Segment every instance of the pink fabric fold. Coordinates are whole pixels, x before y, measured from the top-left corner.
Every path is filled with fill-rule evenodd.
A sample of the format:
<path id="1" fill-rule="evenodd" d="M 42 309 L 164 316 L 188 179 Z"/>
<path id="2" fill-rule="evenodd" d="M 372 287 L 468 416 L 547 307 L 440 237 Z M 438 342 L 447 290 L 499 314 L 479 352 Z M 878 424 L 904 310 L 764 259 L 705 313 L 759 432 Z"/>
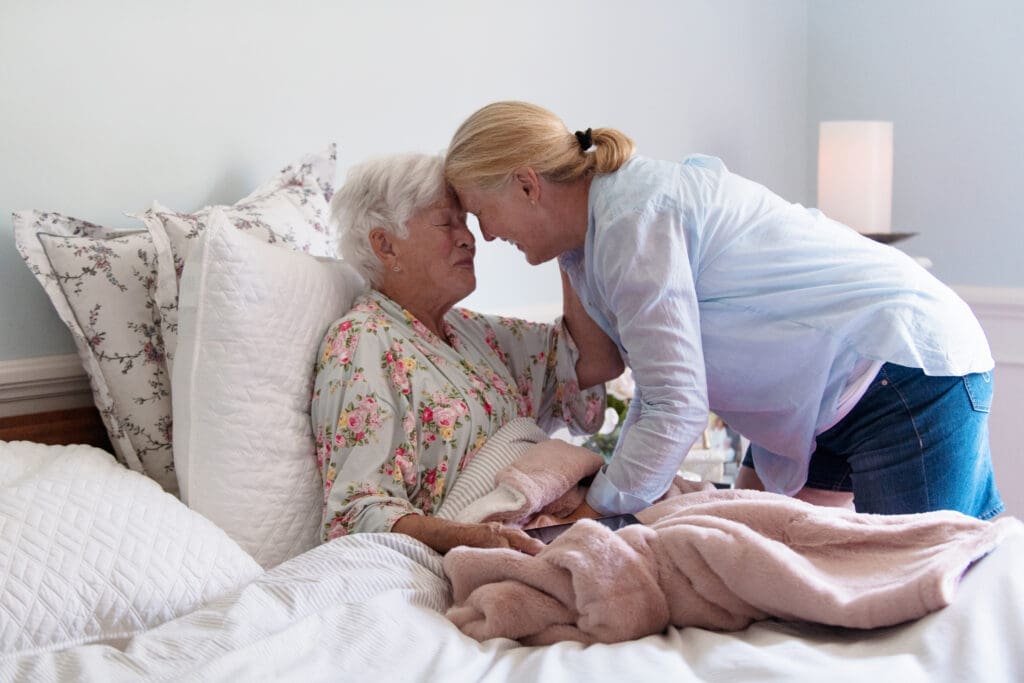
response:
<path id="1" fill-rule="evenodd" d="M 558 439 L 549 439 L 530 447 L 510 466 L 499 471 L 495 476 L 495 485 L 506 486 L 520 493 L 526 499 L 519 509 L 493 514 L 488 519 L 518 526 L 528 525 L 531 518 L 537 514 L 552 515 L 558 517 L 566 516 L 577 508 L 585 499 L 586 489 L 578 482 L 596 473 L 604 463 L 604 458 L 589 450 Z"/>
<path id="2" fill-rule="evenodd" d="M 1024 526 L 1014 517 L 985 522 L 952 511 L 893 516 L 860 514 L 849 510 L 820 507 L 768 492 L 711 489 L 671 496 L 636 515 L 645 523 L 613 532 L 592 521 L 583 519 L 534 557 L 509 550 L 457 547 L 444 557 L 444 567 L 453 585 L 454 603 L 447 616 L 467 634 L 480 640 L 504 636 L 528 644 L 546 644 L 563 640 L 612 643 L 661 632 L 669 625 L 739 631 L 755 621 L 771 617 L 858 628 L 887 626 L 915 619 L 950 604 L 962 574 L 1010 533 L 1021 533 Z M 534 503 L 551 496 L 548 484 L 559 478 L 546 474 L 526 486 Z M 533 464 L 504 480 L 521 482 Z"/>
<path id="3" fill-rule="evenodd" d="M 494 474 L 495 487 L 511 489 L 522 502 L 513 510 L 504 510 L 490 514 L 484 521 L 496 521 L 525 528 L 557 523 L 572 512 L 584 501 L 588 489 L 579 482 L 598 472 L 604 462 L 603 457 L 585 448 L 557 439 L 548 439 L 530 446 L 514 463 Z M 715 490 L 712 483 L 688 481 L 677 475 L 665 497 L 700 491 Z"/>

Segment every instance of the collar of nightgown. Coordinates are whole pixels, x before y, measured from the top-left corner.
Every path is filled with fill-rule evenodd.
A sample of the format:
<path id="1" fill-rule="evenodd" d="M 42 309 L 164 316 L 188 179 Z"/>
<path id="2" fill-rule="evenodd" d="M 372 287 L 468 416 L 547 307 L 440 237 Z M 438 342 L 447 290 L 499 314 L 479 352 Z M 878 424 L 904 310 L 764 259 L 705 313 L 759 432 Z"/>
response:
<path id="1" fill-rule="evenodd" d="M 460 308 L 453 308 L 447 313 L 442 321 L 444 333 L 452 343 L 446 342 L 428 328 L 413 314 L 392 299 L 377 290 L 370 290 L 366 296 L 372 299 L 392 318 L 405 323 L 410 331 L 409 336 L 418 351 L 437 365 L 442 367 L 448 364 L 453 364 L 461 368 L 463 372 L 473 375 L 488 375 L 498 371 L 505 383 L 514 387 L 515 383 L 505 364 L 494 350 L 486 345 L 482 346 L 464 338 L 462 333 L 451 321 L 453 316 L 468 317 L 475 315 Z M 468 355 L 482 355 L 491 361 L 486 369 L 478 367 Z M 476 354 L 467 354 L 471 347 Z"/>

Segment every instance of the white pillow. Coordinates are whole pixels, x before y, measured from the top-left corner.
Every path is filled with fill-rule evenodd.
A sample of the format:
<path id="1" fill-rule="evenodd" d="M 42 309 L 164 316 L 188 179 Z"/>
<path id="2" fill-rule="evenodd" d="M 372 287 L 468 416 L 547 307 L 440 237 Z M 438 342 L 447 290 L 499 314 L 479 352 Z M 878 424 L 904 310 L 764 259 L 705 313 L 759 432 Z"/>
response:
<path id="1" fill-rule="evenodd" d="M 183 272 L 179 302 L 179 348 L 172 378 L 174 426 L 174 458 L 183 500 L 223 529 L 267 569 L 318 544 L 324 490 L 316 460 L 310 420 L 310 404 L 317 349 L 329 324 L 345 313 L 365 284 L 351 267 L 337 259 L 323 259 L 273 246 L 235 229 L 218 209 L 210 214 L 205 232 L 196 242 Z"/>
<path id="2" fill-rule="evenodd" d="M 180 213 L 167 208 L 155 201 L 147 212 L 137 216 L 146 224 L 156 250 L 157 274 L 153 296 L 159 315 L 167 367 L 172 374 L 177 349 L 179 284 L 184 265 L 190 257 L 192 247 L 206 229 L 211 211 L 221 209 L 234 226 L 266 242 L 317 256 L 336 257 L 338 249 L 338 234 L 329 219 L 329 201 L 336 160 L 336 147 L 332 144 L 324 154 L 309 155 L 301 162 L 287 167 L 247 196 L 232 205 L 209 206 L 190 213 Z"/>
<path id="3" fill-rule="evenodd" d="M 44 289 L 73 338 L 92 387 L 94 401 L 107 429 L 115 454 L 122 463 L 155 479 L 169 492 L 177 493 L 171 442 L 170 364 L 176 344 L 177 316 L 177 284 L 175 255 L 185 257 L 170 246 L 165 232 L 152 230 L 121 231 L 53 212 L 28 210 L 13 213 L 16 248 Z M 336 252 L 336 236 L 327 219 L 336 169 L 336 148 L 332 143 L 325 151 L 307 155 L 281 171 L 229 209 L 237 224 L 291 248 L 329 256 Z M 186 228 L 180 239 L 184 244 L 203 229 L 207 207 L 192 214 L 178 214 L 158 206 L 159 213 L 147 212 L 143 222 Z"/>
<path id="4" fill-rule="evenodd" d="M 0 657 L 46 648 L 61 648 L 88 642 L 120 640 L 191 611 L 246 584 L 262 573 L 257 563 L 217 527 L 165 492 L 151 479 L 118 465 L 110 454 L 89 446 L 47 446 L 33 442 L 0 442 Z"/>

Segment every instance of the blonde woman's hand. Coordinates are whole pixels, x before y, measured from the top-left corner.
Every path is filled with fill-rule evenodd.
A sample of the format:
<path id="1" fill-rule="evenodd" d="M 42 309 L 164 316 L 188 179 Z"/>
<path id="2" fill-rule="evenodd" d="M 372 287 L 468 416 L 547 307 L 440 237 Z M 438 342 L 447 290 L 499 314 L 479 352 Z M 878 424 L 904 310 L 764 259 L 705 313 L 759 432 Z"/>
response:
<path id="1" fill-rule="evenodd" d="M 603 516 L 595 510 L 584 500 L 575 510 L 564 518 L 563 519 L 563 523 L 573 522 L 582 519 L 595 519 Z"/>

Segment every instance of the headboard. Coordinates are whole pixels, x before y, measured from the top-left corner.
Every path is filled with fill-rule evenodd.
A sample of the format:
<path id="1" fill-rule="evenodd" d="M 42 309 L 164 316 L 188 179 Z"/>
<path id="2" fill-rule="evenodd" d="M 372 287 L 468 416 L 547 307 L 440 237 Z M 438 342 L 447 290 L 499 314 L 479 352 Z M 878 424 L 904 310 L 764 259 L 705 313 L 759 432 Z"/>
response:
<path id="1" fill-rule="evenodd" d="M 112 447 L 97 409 L 91 406 L 0 418 L 0 441 L 12 441 L 25 440 L 54 445 L 77 444 L 86 444 L 98 447 L 112 453 Z"/>

